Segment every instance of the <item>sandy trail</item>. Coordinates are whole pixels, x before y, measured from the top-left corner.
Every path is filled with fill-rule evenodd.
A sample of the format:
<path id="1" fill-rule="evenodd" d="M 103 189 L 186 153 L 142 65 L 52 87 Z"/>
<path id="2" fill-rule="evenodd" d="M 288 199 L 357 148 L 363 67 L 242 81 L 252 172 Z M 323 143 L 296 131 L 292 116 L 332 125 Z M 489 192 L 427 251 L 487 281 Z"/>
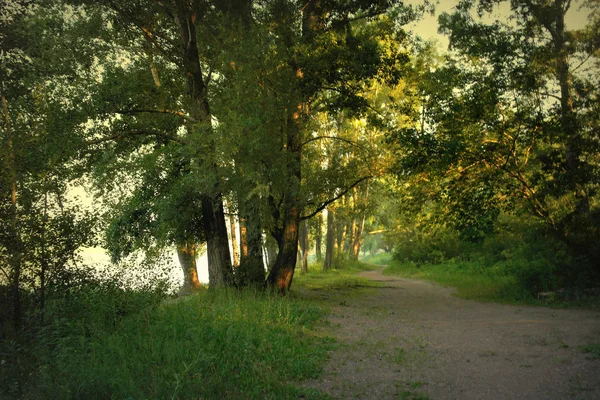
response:
<path id="1" fill-rule="evenodd" d="M 342 345 L 332 355 L 320 380 L 307 383 L 341 399 L 600 399 L 600 360 L 589 360 L 577 347 L 600 342 L 600 312 L 580 310 L 558 310 L 540 307 L 502 305 L 465 300 L 451 296 L 452 290 L 425 282 L 385 276 L 379 270 L 363 272 L 362 276 L 382 283 L 383 287 L 370 290 L 367 294 L 354 295 L 342 292 L 331 295 L 329 301 L 333 304 L 328 333 L 338 338 Z"/>

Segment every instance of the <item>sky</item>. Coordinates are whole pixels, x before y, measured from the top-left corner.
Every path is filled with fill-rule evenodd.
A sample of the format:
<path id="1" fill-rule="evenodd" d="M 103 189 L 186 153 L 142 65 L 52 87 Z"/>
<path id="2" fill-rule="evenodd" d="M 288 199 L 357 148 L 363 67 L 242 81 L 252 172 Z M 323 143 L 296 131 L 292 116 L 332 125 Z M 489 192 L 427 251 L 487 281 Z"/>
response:
<path id="1" fill-rule="evenodd" d="M 425 39 L 438 41 L 440 50 L 444 50 L 448 48 L 448 39 L 437 32 L 437 19 L 440 14 L 444 12 L 452 12 L 453 8 L 458 4 L 459 0 L 439 0 L 436 6 L 435 15 L 426 15 L 419 21 L 408 26 L 411 31 Z M 583 28 L 586 24 L 589 11 L 581 8 L 582 0 L 574 0 L 566 16 L 566 25 L 568 29 L 578 29 Z M 499 6 L 497 6 L 491 16 L 485 19 L 491 21 L 498 20 L 504 22 L 508 21 L 508 16 L 510 12 L 510 2 L 504 2 Z M 419 4 L 423 0 L 409 0 L 407 4 Z"/>

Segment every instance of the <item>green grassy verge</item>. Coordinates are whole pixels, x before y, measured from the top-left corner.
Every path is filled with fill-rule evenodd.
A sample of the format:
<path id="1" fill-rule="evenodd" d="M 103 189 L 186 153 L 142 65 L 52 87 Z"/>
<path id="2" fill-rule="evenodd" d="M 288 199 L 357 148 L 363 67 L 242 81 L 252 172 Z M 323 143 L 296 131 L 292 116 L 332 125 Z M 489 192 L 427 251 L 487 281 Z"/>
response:
<path id="1" fill-rule="evenodd" d="M 392 253 L 380 252 L 379 252 L 375 254 L 370 254 L 366 256 L 360 258 L 360 261 L 364 263 L 379 265 L 387 265 L 392 261 L 393 255 Z"/>
<path id="2" fill-rule="evenodd" d="M 366 278 L 357 276 L 357 273 L 362 271 L 376 269 L 377 266 L 346 261 L 338 264 L 334 268 L 327 270 L 323 270 L 322 266 L 318 264 L 309 265 L 309 272 L 305 274 L 298 273 L 295 275 L 292 290 L 296 289 L 323 290 L 351 290 L 356 289 L 377 287 L 381 285 Z"/>
<path id="3" fill-rule="evenodd" d="M 384 271 L 384 274 L 424 280 L 435 282 L 444 286 L 456 288 L 456 296 L 467 299 L 517 304 L 542 305 L 563 308 L 578 307 L 591 308 L 598 308 L 600 304 L 598 297 L 582 295 L 568 291 L 559 293 L 549 292 L 553 295 L 547 297 L 537 298 L 523 283 L 523 277 L 518 273 L 523 271 L 516 268 L 511 270 L 500 263 L 491 266 L 475 261 L 459 261 L 451 260 L 439 263 L 417 263 L 408 261 L 404 262 L 393 260 Z"/>
<path id="4" fill-rule="evenodd" d="M 410 278 L 421 279 L 435 282 L 445 286 L 457 288 L 456 296 L 463 298 L 484 301 L 494 301 L 523 302 L 532 300 L 527 292 L 515 290 L 515 277 L 505 275 L 494 269 L 485 269 L 472 262 L 447 262 L 439 264 L 418 264 L 410 262 L 401 262 L 393 260 L 383 272 L 387 275 L 397 275 Z"/>
<path id="5" fill-rule="evenodd" d="M 205 292 L 176 301 L 159 304 L 128 316 L 104 329 L 94 330 L 86 320 L 55 322 L 68 325 L 52 329 L 52 334 L 47 333 L 39 348 L 43 355 L 33 379 L 27 384 L 26 397 L 52 399 L 201 399 L 276 399 L 325 398 L 322 394 L 312 390 L 299 388 L 294 382 L 319 376 L 332 340 L 315 336 L 313 330 L 323 316 L 320 308 L 297 299 L 283 298 L 250 291 L 223 290 L 214 292 Z"/>

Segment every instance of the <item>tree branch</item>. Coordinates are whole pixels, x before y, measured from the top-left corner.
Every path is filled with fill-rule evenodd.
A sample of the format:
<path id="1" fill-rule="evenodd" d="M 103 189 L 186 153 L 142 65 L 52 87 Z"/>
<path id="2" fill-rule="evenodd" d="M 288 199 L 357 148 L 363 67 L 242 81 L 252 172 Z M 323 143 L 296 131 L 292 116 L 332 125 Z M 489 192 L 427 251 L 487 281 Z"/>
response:
<path id="1" fill-rule="evenodd" d="M 322 139 L 333 139 L 342 141 L 365 150 L 367 150 L 364 146 L 357 142 L 347 139 L 336 136 L 316 136 L 318 137 L 313 137 L 303 142 L 301 146 L 303 147 L 310 142 Z"/>
<path id="2" fill-rule="evenodd" d="M 319 205 L 315 211 L 308 215 L 300 217 L 300 220 L 306 220 L 311 218 L 327 207 L 330 204 L 334 202 L 343 196 L 347 193 L 353 188 L 362 182 L 370 179 L 374 177 L 373 175 L 369 175 L 359 179 L 339 193 L 339 194 L 332 198 L 323 202 Z"/>
<path id="3" fill-rule="evenodd" d="M 193 123 L 197 123 L 197 120 L 181 111 L 164 109 L 164 110 L 140 109 L 133 109 L 129 110 L 119 110 L 115 111 L 116 113 L 129 115 L 134 114 L 143 113 L 147 113 L 168 114 L 178 116 L 185 120 Z"/>
<path id="4" fill-rule="evenodd" d="M 91 140 L 83 143 L 87 147 L 97 144 L 104 143 L 112 141 L 118 141 L 126 137 L 137 136 L 153 136 L 165 138 L 177 143 L 182 144 L 186 143 L 180 138 L 167 134 L 163 132 L 155 131 L 145 131 L 139 130 L 141 131 L 117 132 L 110 136 Z"/>
<path id="5" fill-rule="evenodd" d="M 376 230 L 368 232 L 367 234 L 371 235 L 376 234 L 383 233 L 391 231 L 390 229 L 378 229 L 380 230 Z"/>
<path id="6" fill-rule="evenodd" d="M 2 271 L 2 272 L 5 276 L 8 282 L 10 282 L 11 278 L 4 268 L 1 265 L 0 267 L 0 271 Z"/>
<path id="7" fill-rule="evenodd" d="M 142 24 L 133 16 L 129 13 L 125 11 L 118 6 L 111 0 L 109 0 L 110 7 L 116 12 L 124 18 L 130 23 L 136 26 L 141 31 L 145 38 L 153 44 L 159 52 L 160 52 L 168 59 L 174 62 L 175 64 L 180 65 L 178 60 L 173 59 L 173 55 L 168 52 L 162 45 L 157 42 L 156 36 L 153 32 Z"/>

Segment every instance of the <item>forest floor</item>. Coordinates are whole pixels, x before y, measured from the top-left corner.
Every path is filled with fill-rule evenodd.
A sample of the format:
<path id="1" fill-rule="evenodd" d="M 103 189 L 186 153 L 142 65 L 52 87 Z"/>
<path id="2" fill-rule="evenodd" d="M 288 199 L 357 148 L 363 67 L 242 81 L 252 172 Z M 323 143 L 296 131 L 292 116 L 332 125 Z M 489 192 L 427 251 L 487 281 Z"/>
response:
<path id="1" fill-rule="evenodd" d="M 361 276 L 380 282 L 381 286 L 355 291 L 303 290 L 300 296 L 326 301 L 330 309 L 329 321 L 323 333 L 337 338 L 340 345 L 333 351 L 321 377 L 305 384 L 340 399 L 462 399 L 600 399 L 600 360 L 597 353 L 584 353 L 581 347 L 600 343 L 600 312 L 594 311 L 506 305 L 465 300 L 452 296 L 453 290 L 425 282 L 382 275 L 382 270 L 360 272 Z"/>

